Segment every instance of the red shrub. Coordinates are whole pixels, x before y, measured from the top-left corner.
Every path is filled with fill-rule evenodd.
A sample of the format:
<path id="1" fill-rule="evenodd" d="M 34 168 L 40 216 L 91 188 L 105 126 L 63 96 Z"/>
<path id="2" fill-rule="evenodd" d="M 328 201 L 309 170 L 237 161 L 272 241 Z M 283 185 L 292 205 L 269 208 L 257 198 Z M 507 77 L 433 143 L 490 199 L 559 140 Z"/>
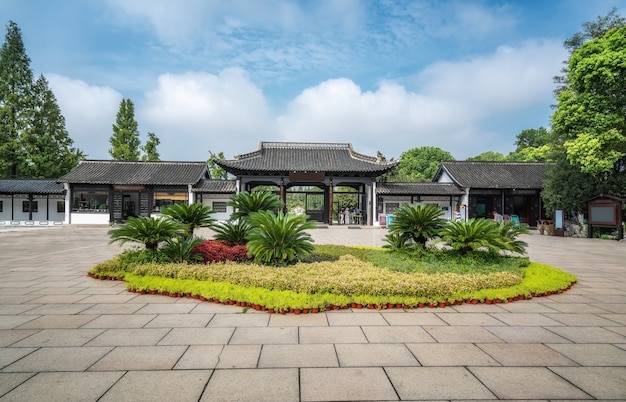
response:
<path id="1" fill-rule="evenodd" d="M 250 260 L 247 254 L 248 250 L 246 246 L 240 245 L 231 246 L 228 242 L 218 240 L 205 240 L 192 251 L 202 254 L 205 263 L 209 263 L 229 261 L 235 261 L 240 262 Z"/>

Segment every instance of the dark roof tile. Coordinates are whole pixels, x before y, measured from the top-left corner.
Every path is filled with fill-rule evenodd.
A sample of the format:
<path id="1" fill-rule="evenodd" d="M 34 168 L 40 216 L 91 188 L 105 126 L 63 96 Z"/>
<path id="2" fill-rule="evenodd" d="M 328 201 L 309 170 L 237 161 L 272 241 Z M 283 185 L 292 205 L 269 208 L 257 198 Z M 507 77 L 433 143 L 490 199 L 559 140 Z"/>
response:
<path id="1" fill-rule="evenodd" d="M 62 183 L 57 183 L 56 179 L 0 179 L 0 193 L 11 194 L 63 194 L 65 191 Z"/>
<path id="2" fill-rule="evenodd" d="M 230 173 L 237 175 L 244 174 L 265 173 L 277 173 L 286 174 L 291 171 L 325 172 L 329 174 L 365 174 L 369 176 L 376 176 L 390 170 L 397 165 L 397 162 L 383 162 L 374 157 L 368 156 L 355 152 L 350 144 L 344 143 L 301 143 L 279 142 L 262 142 L 258 150 L 245 154 L 236 156 L 234 160 L 216 160 L 216 163 Z"/>
<path id="3" fill-rule="evenodd" d="M 515 162 L 490 162 L 468 161 L 443 161 L 434 179 L 435 181 L 439 180 L 444 172 L 448 174 L 456 184 L 464 188 L 474 188 L 495 189 L 506 188 L 529 189 L 538 189 L 543 188 L 543 182 L 545 178 L 547 165 L 543 163 Z"/>
<path id="4" fill-rule="evenodd" d="M 88 160 L 81 162 L 74 170 L 57 180 L 61 182 L 87 184 L 147 185 L 185 185 L 194 184 L 204 178 L 208 178 L 208 168 L 206 162 L 155 162 L 133 161 L 98 161 Z"/>
<path id="5" fill-rule="evenodd" d="M 465 192 L 455 185 L 447 183 L 435 183 L 412 182 L 408 183 L 376 183 L 376 190 L 379 195 L 439 195 L 444 196 L 457 195 L 461 195 Z"/>
<path id="6" fill-rule="evenodd" d="M 234 194 L 236 190 L 236 180 L 202 180 L 193 187 L 192 190 L 193 192 L 206 193 L 215 193 Z"/>

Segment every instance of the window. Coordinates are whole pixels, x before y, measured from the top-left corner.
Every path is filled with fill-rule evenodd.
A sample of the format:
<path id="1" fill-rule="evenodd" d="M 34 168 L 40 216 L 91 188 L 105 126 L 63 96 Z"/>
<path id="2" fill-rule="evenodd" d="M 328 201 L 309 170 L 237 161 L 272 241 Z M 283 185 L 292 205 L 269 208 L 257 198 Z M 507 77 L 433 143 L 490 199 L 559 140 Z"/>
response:
<path id="1" fill-rule="evenodd" d="M 29 207 L 30 201 L 23 201 L 23 212 L 28 213 L 29 211 Z M 38 212 L 38 201 L 33 201 L 32 204 L 32 212 Z"/>
<path id="2" fill-rule="evenodd" d="M 108 199 L 108 191 L 81 191 L 79 190 L 74 193 L 72 209 L 73 212 L 83 212 L 87 213 L 102 212 L 109 212 L 108 208 L 109 204 Z"/>
<path id="3" fill-rule="evenodd" d="M 394 214 L 396 209 L 399 208 L 400 204 L 398 203 L 387 203 L 385 204 L 386 208 L 386 213 L 387 215 Z"/>
<path id="4" fill-rule="evenodd" d="M 162 207 L 173 204 L 186 204 L 188 201 L 188 192 L 154 192 L 154 199 L 153 212 L 159 212 Z"/>
<path id="5" fill-rule="evenodd" d="M 4 201 L 0 200 L 0 212 L 3 212 L 3 202 Z"/>
<path id="6" fill-rule="evenodd" d="M 65 211 L 65 201 L 57 201 L 57 213 L 64 213 Z"/>
<path id="7" fill-rule="evenodd" d="M 224 213 L 227 212 L 227 203 L 225 202 L 221 202 L 215 201 L 213 202 L 212 203 L 212 209 L 216 212 Z"/>

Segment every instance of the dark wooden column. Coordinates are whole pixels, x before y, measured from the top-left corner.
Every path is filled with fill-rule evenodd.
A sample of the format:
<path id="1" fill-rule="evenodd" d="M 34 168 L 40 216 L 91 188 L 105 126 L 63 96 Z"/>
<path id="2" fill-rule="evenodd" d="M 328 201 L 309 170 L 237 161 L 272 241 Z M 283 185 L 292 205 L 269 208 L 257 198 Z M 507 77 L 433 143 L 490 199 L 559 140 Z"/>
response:
<path id="1" fill-rule="evenodd" d="M 328 187 L 328 204 L 327 208 L 328 222 L 329 225 L 332 225 L 333 219 L 333 184 L 331 179 L 329 186 Z"/>

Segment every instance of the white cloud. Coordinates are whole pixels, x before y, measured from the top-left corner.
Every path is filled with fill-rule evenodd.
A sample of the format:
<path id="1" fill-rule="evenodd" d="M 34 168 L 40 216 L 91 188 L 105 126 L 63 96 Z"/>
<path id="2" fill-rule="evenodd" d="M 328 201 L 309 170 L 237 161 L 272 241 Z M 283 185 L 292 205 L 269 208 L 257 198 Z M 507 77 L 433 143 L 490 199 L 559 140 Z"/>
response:
<path id="1" fill-rule="evenodd" d="M 110 138 L 122 95 L 113 89 L 108 87 L 90 85 L 81 80 L 77 80 L 56 74 L 45 74 L 50 86 L 54 93 L 66 122 L 66 127 L 71 137 L 74 141 L 74 146 L 82 150 L 89 159 L 108 159 L 109 138 Z"/>
<path id="2" fill-rule="evenodd" d="M 189 72 L 181 75 L 165 74 L 159 77 L 158 86 L 146 94 L 143 106 L 137 111 L 138 119 L 150 131 L 154 132 L 161 141 L 160 152 L 163 159 L 188 159 L 199 160 L 208 159 L 209 150 L 216 153 L 222 151 L 229 157 L 255 149 L 259 141 L 272 135 L 274 125 L 264 94 L 248 78 L 243 70 L 236 68 L 222 70 L 219 75 L 197 72 Z"/>
<path id="3" fill-rule="evenodd" d="M 503 135 L 482 127 L 507 115 L 543 105 L 548 109 L 552 99 L 553 82 L 552 77 L 557 74 L 565 55 L 559 44 L 551 42 L 529 42 L 517 48 L 501 47 L 492 55 L 459 62 L 441 62 L 429 66 L 414 78 L 417 86 L 408 88 L 392 82 L 382 82 L 376 91 L 362 91 L 352 80 L 345 78 L 329 80 L 305 90 L 291 102 L 286 113 L 278 118 L 279 130 L 283 139 L 293 141 L 352 142 L 358 150 L 373 154 L 379 150 L 389 157 L 397 157 L 405 150 L 420 146 L 436 146 L 449 151 L 459 159 L 475 155 L 489 149 L 500 151 L 500 147 L 494 145 L 495 138 Z M 526 129 L 546 124 L 529 121 Z M 506 145 L 509 149 L 515 137 L 511 137 Z"/>

